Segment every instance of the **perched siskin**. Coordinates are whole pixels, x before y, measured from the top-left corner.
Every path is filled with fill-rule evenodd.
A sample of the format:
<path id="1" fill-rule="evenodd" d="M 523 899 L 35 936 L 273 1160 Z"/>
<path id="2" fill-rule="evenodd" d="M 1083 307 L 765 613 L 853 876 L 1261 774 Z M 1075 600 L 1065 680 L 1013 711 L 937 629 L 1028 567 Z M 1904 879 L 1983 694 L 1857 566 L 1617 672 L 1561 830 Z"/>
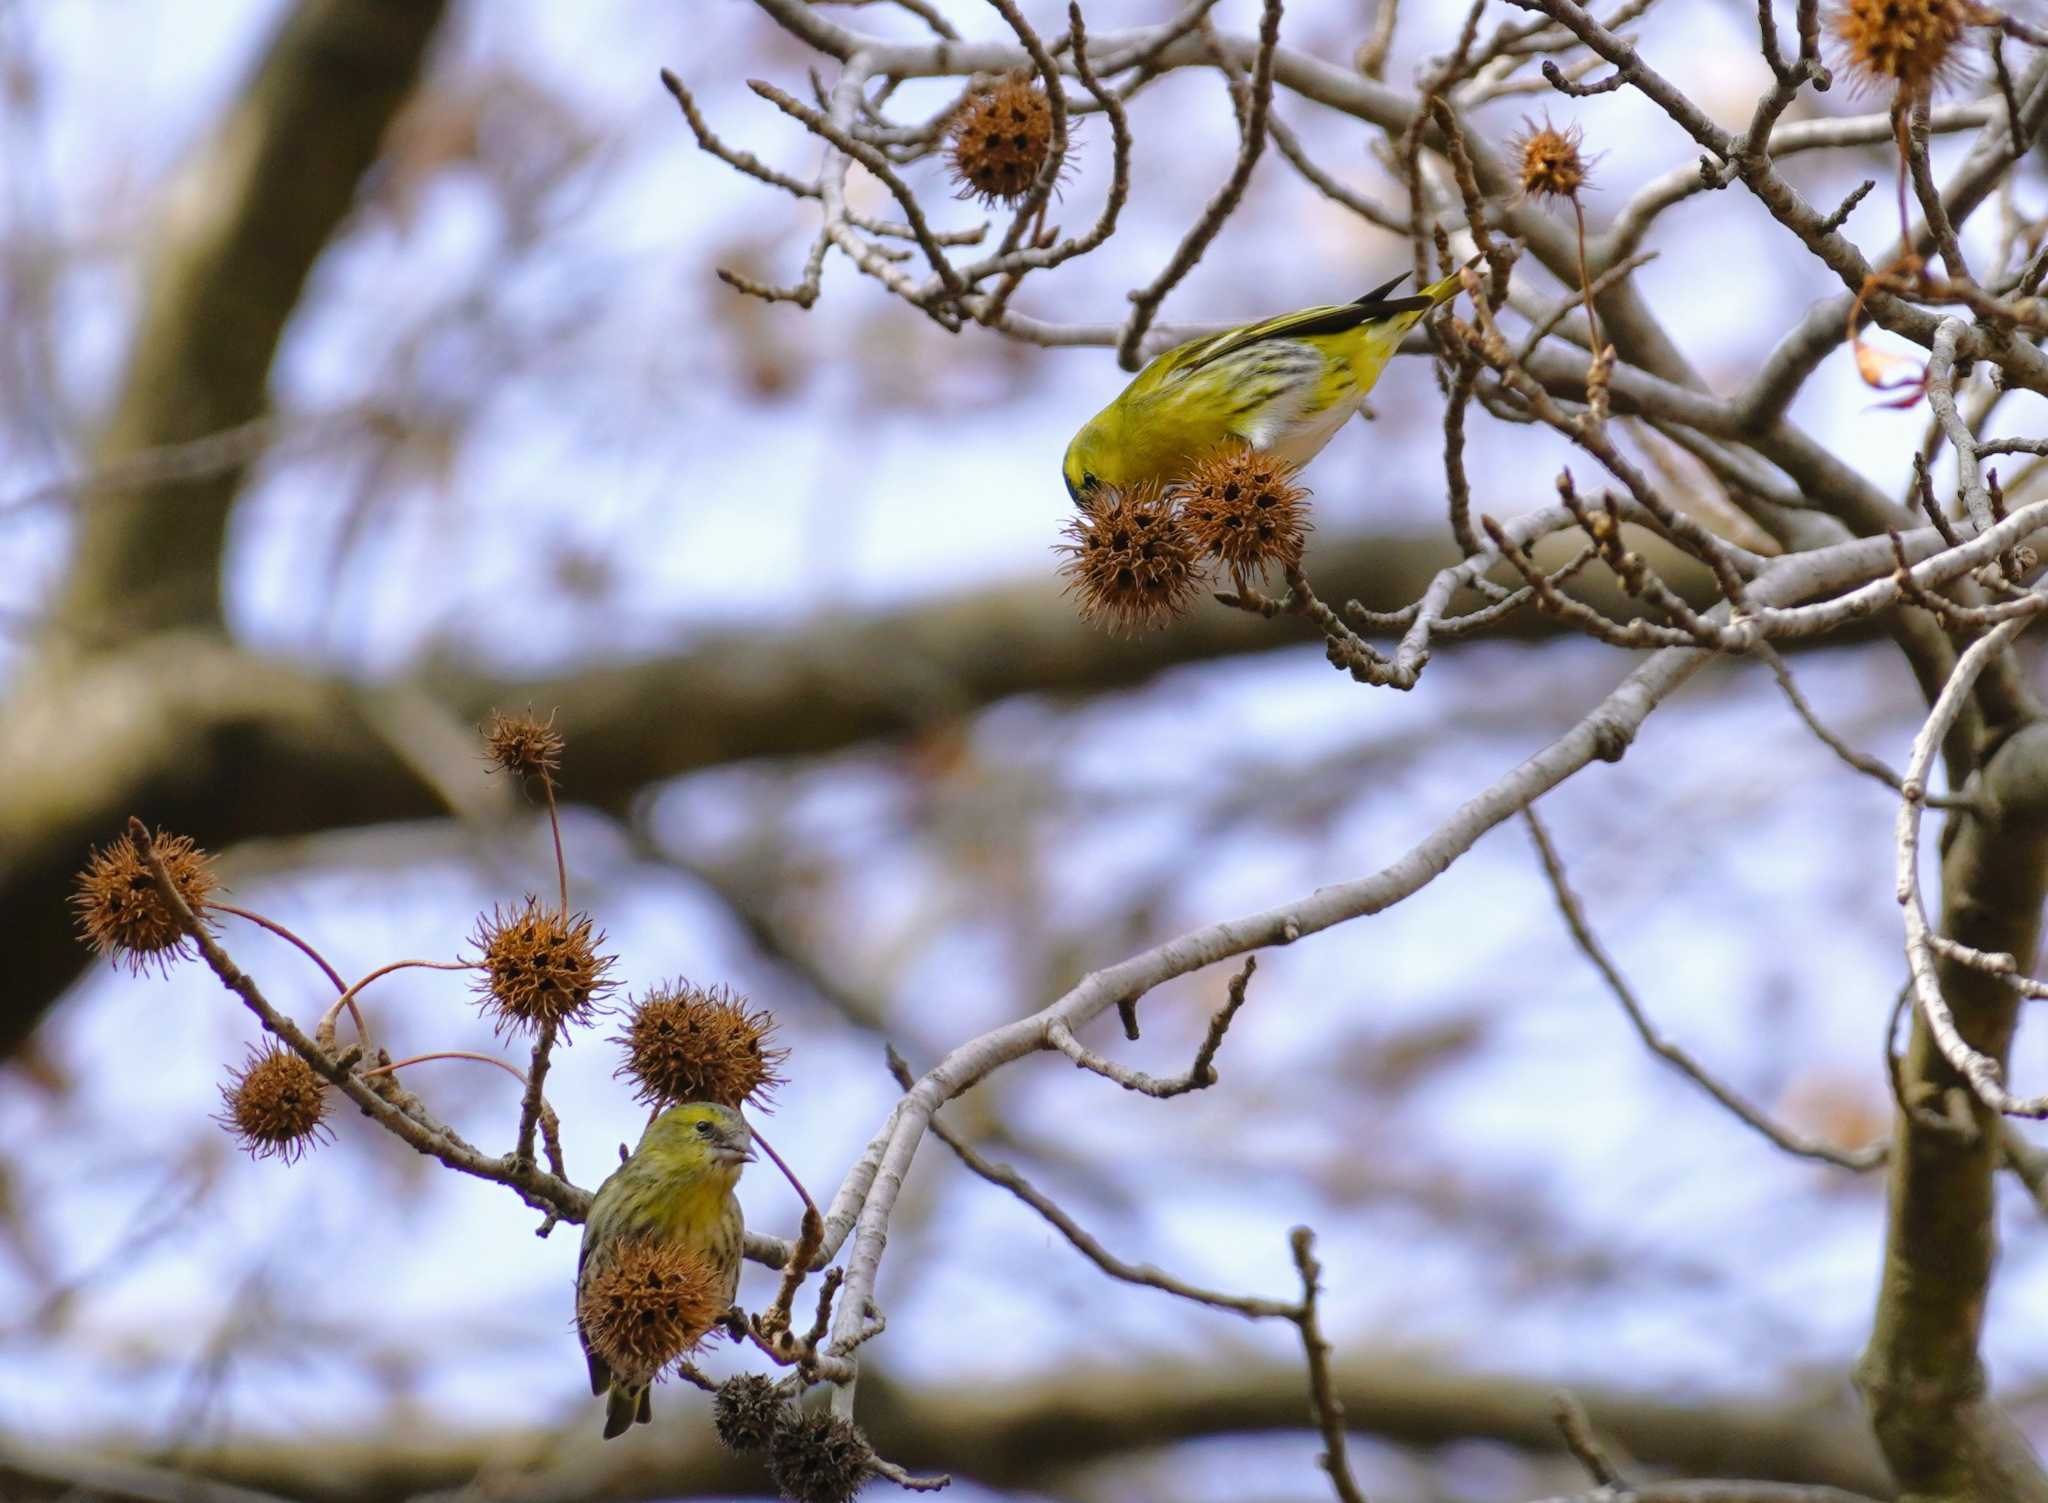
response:
<path id="1" fill-rule="evenodd" d="M 1299 468 L 1320 451 L 1359 407 L 1408 329 L 1459 290 L 1455 273 L 1409 297 L 1389 297 L 1400 276 L 1347 305 L 1314 307 L 1182 344 L 1153 359 L 1119 396 L 1080 430 L 1066 452 L 1063 477 L 1077 503 L 1100 485 L 1123 490 L 1142 484 L 1176 482 L 1202 457 L 1233 439 Z"/>
<path id="2" fill-rule="evenodd" d="M 649 1124 L 632 1156 L 597 1189 L 586 1222 L 578 1268 L 578 1330 L 585 1349 L 593 1393 L 607 1394 L 606 1439 L 650 1418 L 648 1386 L 659 1371 L 695 1343 L 735 1301 L 743 1244 L 742 1211 L 733 1192 L 744 1163 L 754 1158 L 751 1130 L 738 1112 L 720 1105 L 695 1101 L 670 1107 Z M 637 1371 L 623 1371 L 622 1342 L 607 1339 L 600 1300 L 645 1296 L 650 1284 L 658 1296 L 664 1271 L 671 1283 L 671 1298 L 637 1318 L 654 1325 L 665 1319 L 679 1326 L 673 1338 L 644 1349 L 623 1332 L 623 1347 L 631 1347 Z M 709 1299 L 690 1286 L 700 1269 L 710 1273 Z M 629 1286 L 619 1293 L 610 1289 L 616 1282 Z"/>

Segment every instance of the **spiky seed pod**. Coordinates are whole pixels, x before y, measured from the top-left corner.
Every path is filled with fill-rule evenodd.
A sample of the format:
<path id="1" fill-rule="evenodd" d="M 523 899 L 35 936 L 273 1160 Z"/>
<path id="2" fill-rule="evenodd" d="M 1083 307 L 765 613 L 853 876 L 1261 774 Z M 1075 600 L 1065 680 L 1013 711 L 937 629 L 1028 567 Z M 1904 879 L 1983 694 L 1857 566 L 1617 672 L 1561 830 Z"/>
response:
<path id="1" fill-rule="evenodd" d="M 749 1373 L 736 1376 L 720 1385 L 714 1400 L 714 1427 L 719 1440 L 734 1454 L 747 1454 L 764 1449 L 784 1416 L 785 1402 L 775 1383 L 762 1375 Z"/>
<path id="2" fill-rule="evenodd" d="M 481 950 L 485 975 L 478 984 L 483 1006 L 499 1030 L 538 1032 L 547 1025 L 561 1027 L 586 1022 L 616 983 L 605 976 L 616 957 L 596 953 L 604 938 L 586 914 L 566 915 L 530 896 L 510 916 L 495 907 L 489 916 L 480 916 L 473 941 Z"/>
<path id="3" fill-rule="evenodd" d="M 553 728 L 553 715 L 543 722 L 529 711 L 522 715 L 509 715 L 495 710 L 481 728 L 487 756 L 496 768 L 516 774 L 523 780 L 538 780 L 552 784 L 555 774 L 559 769 L 566 739 Z"/>
<path id="4" fill-rule="evenodd" d="M 257 1158 L 277 1157 L 290 1164 L 334 1135 L 326 1123 L 328 1101 L 324 1081 L 302 1057 L 274 1043 L 252 1048 L 241 1070 L 231 1070 L 228 1081 L 220 1087 L 224 1110 L 213 1118 L 239 1141 L 242 1147 Z"/>
<path id="5" fill-rule="evenodd" d="M 102 849 L 94 849 L 77 879 L 72 899 L 83 940 L 97 953 L 114 955 L 134 974 L 153 966 L 166 972 L 172 962 L 190 956 L 186 931 L 163 900 L 150 869 L 133 842 L 123 836 Z M 176 890 L 195 915 L 203 918 L 205 902 L 220 887 L 208 854 L 186 836 L 156 832 L 154 846 Z"/>
<path id="6" fill-rule="evenodd" d="M 1281 460 L 1241 445 L 1226 445 L 1206 455 L 1177 485 L 1182 518 L 1199 552 L 1216 560 L 1240 580 L 1270 568 L 1299 566 L 1306 545 L 1308 490 L 1294 482 L 1295 468 Z"/>
<path id="7" fill-rule="evenodd" d="M 1044 90 L 1031 80 L 1014 77 L 970 97 L 959 106 L 951 123 L 950 168 L 964 198 L 976 198 L 986 205 L 1014 205 L 1024 198 L 1042 169 L 1052 145 L 1053 129 L 1051 104 Z"/>
<path id="8" fill-rule="evenodd" d="M 874 1453 L 857 1426 L 825 1409 L 806 1411 L 789 1409 L 769 1440 L 768 1472 L 782 1497 L 793 1503 L 847 1503 L 873 1474 Z"/>
<path id="9" fill-rule="evenodd" d="M 1163 626 L 1186 610 L 1197 583 L 1195 545 L 1172 500 L 1155 487 L 1136 487 L 1124 492 L 1101 488 L 1062 528 L 1067 541 L 1057 549 L 1067 555 L 1059 570 L 1079 597 L 1082 616 L 1122 632 Z"/>
<path id="10" fill-rule="evenodd" d="M 1523 199 L 1546 198 L 1574 199 L 1589 182 L 1590 165 L 1581 152 L 1583 129 L 1574 123 L 1561 128 L 1553 124 L 1546 113 L 1541 123 L 1525 117 L 1522 132 L 1510 138 L 1507 144 L 1516 155 L 1519 192 Z"/>
<path id="11" fill-rule="evenodd" d="M 1969 27 L 1996 23 L 1997 13 L 1963 0 L 1841 0 L 1829 15 L 1829 26 L 1853 81 L 1865 88 L 1892 86 L 1909 99 L 1929 95 L 1939 86 L 1968 71 L 1965 37 Z"/>
<path id="12" fill-rule="evenodd" d="M 698 987 L 681 980 L 655 987 L 629 1008 L 627 1026 L 613 1041 L 625 1046 L 626 1058 L 614 1076 L 632 1079 L 639 1100 L 654 1106 L 683 1101 L 709 1101 L 735 1108 L 750 1099 L 761 1105 L 784 1078 L 777 1072 L 788 1051 L 767 1044 L 774 1022 L 765 1010 L 749 1010 L 746 999 L 725 986 Z"/>
<path id="13" fill-rule="evenodd" d="M 633 1239 L 617 1246 L 603 1264 L 583 1279 L 576 1313 L 588 1346 L 606 1361 L 615 1379 L 634 1384 L 652 1382 L 697 1346 L 726 1310 L 721 1277 L 706 1259 L 694 1251 L 669 1243 Z"/>

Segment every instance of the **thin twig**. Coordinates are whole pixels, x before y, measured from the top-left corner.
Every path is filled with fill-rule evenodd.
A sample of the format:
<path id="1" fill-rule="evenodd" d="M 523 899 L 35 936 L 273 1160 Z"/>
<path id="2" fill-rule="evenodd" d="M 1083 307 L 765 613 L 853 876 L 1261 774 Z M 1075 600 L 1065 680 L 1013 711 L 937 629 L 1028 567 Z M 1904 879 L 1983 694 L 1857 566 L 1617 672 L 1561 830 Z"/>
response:
<path id="1" fill-rule="evenodd" d="M 1543 823 L 1531 807 L 1521 811 L 1559 909 L 1578 948 L 1596 968 L 1646 1047 L 1688 1078 L 1750 1128 L 1787 1153 L 1861 1172 L 1883 1163 L 1888 1149 L 1883 1141 L 1852 1150 L 1842 1150 L 1803 1138 L 1775 1123 L 1705 1071 L 1683 1049 L 1660 1036 L 1630 986 L 1591 929 Z"/>
<path id="2" fill-rule="evenodd" d="M 1114 233 L 1129 195 L 1132 140 L 1122 100 L 1102 83 L 1089 60 L 1085 24 L 1078 3 L 1069 9 L 1070 31 L 1067 41 L 1077 76 L 1109 121 L 1112 135 L 1111 181 L 1101 210 L 1093 226 L 1082 235 L 1055 243 L 1036 243 L 1013 249 L 1008 239 L 997 255 L 961 268 L 962 279 L 977 283 L 999 274 L 1003 279 L 993 294 L 972 297 L 968 304 L 977 321 L 998 329 L 1006 328 L 1008 300 L 1027 272 L 1046 270 L 1099 248 Z"/>
<path id="3" fill-rule="evenodd" d="M 659 72 L 660 81 L 676 101 L 700 148 L 749 176 L 799 198 L 818 198 L 820 191 L 816 183 L 807 183 L 772 168 L 748 151 L 731 147 L 712 131 L 692 96 L 678 75 L 666 67 Z"/>
<path id="4" fill-rule="evenodd" d="M 1256 966 L 1255 956 L 1247 956 L 1244 965 L 1229 983 L 1226 1004 L 1212 1016 L 1208 1029 L 1189 1070 L 1180 1076 L 1160 1078 L 1122 1066 L 1086 1048 L 1065 1025 L 1056 1021 L 1048 1026 L 1048 1043 L 1069 1057 L 1079 1067 L 1095 1072 L 1134 1092 L 1160 1099 L 1168 1099 L 1213 1085 L 1218 1078 L 1213 1061 L 1234 1016 L 1244 1003 L 1247 986 Z"/>
<path id="5" fill-rule="evenodd" d="M 284 925 L 257 912 L 208 898 L 204 905 L 207 910 L 230 914 L 256 924 L 292 944 L 313 960 L 340 993 L 349 990 L 337 971 L 312 944 Z M 359 1017 L 356 1023 L 360 1031 L 361 1022 Z"/>
<path id="6" fill-rule="evenodd" d="M 1934 178 L 1928 150 L 1930 133 L 1929 102 L 1923 92 L 1905 116 L 1902 144 L 1906 145 L 1906 164 L 1915 193 L 1952 282 L 1967 283 L 1973 280 L 1939 186 Z M 1902 231 L 1907 230 L 1902 213 Z"/>
<path id="7" fill-rule="evenodd" d="M 353 995 L 336 970 L 309 942 L 282 924 L 252 910 L 208 899 L 203 906 L 208 910 L 230 914 L 256 924 L 290 943 L 307 955 L 324 973 L 340 995 L 338 1005 L 345 1005 L 351 1016 L 358 1039 L 367 1045 L 368 1037 L 363 1015 L 353 999 Z"/>
<path id="8" fill-rule="evenodd" d="M 1725 542 L 1686 514 L 1675 509 L 1652 487 L 1638 468 L 1617 448 L 1599 424 L 1574 418 L 1559 408 L 1540 384 L 1513 358 L 1484 299 L 1471 300 L 1478 323 L 1476 330 L 1453 317 L 1444 322 L 1464 347 L 1475 350 L 1547 424 L 1577 441 L 1624 483 L 1633 499 L 1656 518 L 1660 529 L 1711 567 L 1725 597 L 1739 609 L 1745 604 L 1745 588 Z"/>
<path id="9" fill-rule="evenodd" d="M 535 1138 L 545 1104 L 542 1095 L 544 1082 L 550 1066 L 552 1049 L 557 1038 L 558 1024 L 550 1018 L 541 1024 L 531 1052 L 515 1141 L 515 1158 L 522 1162 L 532 1162 Z"/>
<path id="10" fill-rule="evenodd" d="M 852 1369 L 820 1350 L 816 1334 L 808 1340 L 796 1338 L 791 1328 L 791 1312 L 795 1296 L 817 1259 L 824 1237 L 824 1221 L 808 1191 L 772 1145 L 756 1129 L 751 1140 L 768 1156 L 796 1193 L 803 1207 L 799 1234 L 783 1267 L 777 1294 L 768 1312 L 749 1318 L 748 1331 L 753 1340 L 775 1361 L 797 1364 L 837 1381 L 850 1378 Z M 829 1302 L 840 1280 L 829 1279 L 821 1295 L 819 1325 L 829 1318 Z"/>
<path id="11" fill-rule="evenodd" d="M 370 409 L 346 409 L 322 416 L 302 418 L 264 416 L 193 439 L 153 446 L 127 455 L 95 470 L 42 484 L 0 501 L 0 517 L 63 500 L 153 489 L 215 477 L 293 449 L 329 443 L 375 424 L 379 415 Z"/>
<path id="12" fill-rule="evenodd" d="M 559 814 L 553 780 L 551 776 L 543 774 L 542 781 L 544 790 L 558 876 L 558 890 L 561 914 L 565 921 L 569 918 L 569 903 L 567 891 L 566 863 Z"/>
<path id="13" fill-rule="evenodd" d="M 1593 1483 L 1603 1488 L 1625 1489 L 1628 1484 L 1609 1458 L 1594 1433 L 1590 1421 L 1583 1408 L 1570 1392 L 1560 1389 L 1552 1395 L 1552 1415 L 1567 1449 L 1586 1470 Z"/>
<path id="14" fill-rule="evenodd" d="M 1582 298 L 1576 295 L 1563 299 L 1541 320 L 1534 324 L 1517 349 L 1514 357 L 1517 364 L 1526 364 L 1542 340 L 1555 330 L 1581 306 L 1588 306 L 1625 277 L 1658 257 L 1659 251 L 1635 253 L 1608 267 L 1590 281 Z"/>
<path id="15" fill-rule="evenodd" d="M 911 231 L 949 297 L 964 295 L 966 288 L 955 268 L 934 236 L 916 196 L 896 172 L 884 153 L 854 136 L 825 114 L 769 83 L 759 79 L 747 81 L 750 88 L 876 175 L 896 198 Z"/>
<path id="16" fill-rule="evenodd" d="M 1367 1503 L 1366 1497 L 1351 1473 L 1347 1454 L 1344 1412 L 1330 1372 L 1330 1345 L 1322 1334 L 1316 1310 L 1321 1269 L 1313 1254 L 1313 1232 L 1305 1226 L 1297 1226 L 1290 1234 L 1290 1245 L 1304 1291 L 1295 1319 L 1302 1338 L 1310 1384 L 1312 1406 L 1325 1447 L 1319 1463 L 1329 1476 L 1340 1503 Z"/>
<path id="17" fill-rule="evenodd" d="M 1313 161 L 1298 138 L 1277 112 L 1268 112 L 1267 129 L 1276 147 L 1301 176 L 1324 195 L 1373 225 L 1405 237 L 1410 234 L 1410 224 L 1396 212 L 1341 183 Z M 1390 9 L 1394 0 L 1387 0 Z"/>
<path id="18" fill-rule="evenodd" d="M 1876 179 L 1865 179 L 1846 195 L 1837 207 L 1821 223 L 1820 229 L 1823 234 L 1832 233 L 1840 229 L 1850 215 L 1861 202 L 1876 186 Z"/>
<path id="19" fill-rule="evenodd" d="M 933 1492 L 942 1490 L 951 1484 L 951 1475 L 918 1476 L 909 1472 L 899 1464 L 874 1455 L 868 1462 L 874 1474 L 905 1490 L 916 1492 Z"/>
<path id="20" fill-rule="evenodd" d="M 1221 1292 L 1186 1283 L 1148 1264 L 1133 1264 L 1113 1254 L 1057 1204 L 1009 1165 L 994 1163 L 964 1141 L 948 1124 L 934 1115 L 929 1128 L 975 1174 L 1014 1195 L 1056 1229 L 1079 1252 L 1110 1277 L 1121 1282 L 1156 1289 L 1191 1302 L 1253 1318 L 1295 1318 L 1298 1306 L 1290 1302 Z M 903 1058 L 890 1046 L 886 1054 L 892 1075 L 906 1091 L 915 1083 Z"/>
<path id="21" fill-rule="evenodd" d="M 477 1052 L 457 1050 L 444 1050 L 424 1053 L 383 1064 L 360 1073 L 361 1078 L 368 1079 L 392 1073 L 417 1064 L 441 1060 L 466 1060 L 490 1064 L 504 1071 L 524 1086 L 528 1080 L 526 1074 L 506 1060 Z"/>
<path id="22" fill-rule="evenodd" d="M 1050 144 L 1000 246 L 1004 252 L 1014 249 L 1028 224 L 1040 220 L 1048 198 L 1065 166 L 1068 144 L 1068 107 L 1059 72 L 1042 40 L 1023 15 L 1015 0 L 988 0 L 1010 26 L 1031 59 L 1047 99 L 1050 117 Z M 1071 19 L 1078 14 L 1078 5 L 1072 7 Z"/>
<path id="23" fill-rule="evenodd" d="M 1782 656 L 1769 644 L 1759 642 L 1752 652 L 1770 668 L 1787 700 L 1806 727 L 1848 766 L 1898 792 L 1904 786 L 1901 775 L 1880 759 L 1851 747 L 1822 722 L 1799 688 Z M 1926 794 L 1925 798 L 1930 807 L 1965 811 L 1982 815 L 1984 811 L 1980 801 L 1966 795 L 1944 795 Z"/>
<path id="24" fill-rule="evenodd" d="M 2006 1088 L 1998 1061 L 1978 1050 L 1962 1037 L 1940 984 L 1935 960 L 1937 949 L 1920 894 L 1919 847 L 1921 812 L 1927 776 L 1944 737 L 1989 661 L 2034 619 L 2030 616 L 2004 622 L 1975 642 L 1959 657 L 1915 739 L 1906 770 L 1895 830 L 1897 897 L 1903 912 L 1906 951 L 1914 997 L 1941 1054 L 1983 1104 L 1997 1114 L 2037 1118 L 2048 1117 L 2048 1097 L 2018 1098 Z"/>
<path id="25" fill-rule="evenodd" d="M 1546 60 L 1540 66 L 1541 73 L 1552 89 L 1573 98 L 1586 98 L 1614 92 L 1628 82 L 1627 76 L 1619 70 L 1590 84 L 1575 82 L 1554 61 Z"/>
<path id="26" fill-rule="evenodd" d="M 351 985 L 345 987 L 323 1016 L 318 1026 L 317 1035 L 323 1037 L 330 1035 L 341 1010 L 345 1008 L 356 1014 L 356 999 L 370 983 L 402 969 L 419 968 L 449 971 L 478 969 L 476 962 L 453 961 L 448 962 L 419 959 L 407 959 L 387 963 L 375 968 Z M 357 1027 L 361 1029 L 360 1015 L 357 1013 Z"/>
<path id="27" fill-rule="evenodd" d="M 1372 31 L 1367 40 L 1359 49 L 1354 59 L 1354 65 L 1359 73 L 1376 81 L 1383 78 L 1388 57 L 1391 50 L 1398 13 L 1398 0 L 1377 0 Z"/>
<path id="28" fill-rule="evenodd" d="M 1231 213 L 1236 209 L 1264 146 L 1273 87 L 1274 55 L 1277 49 L 1284 0 L 1265 0 L 1248 107 L 1237 160 L 1228 178 L 1181 241 L 1167 265 L 1153 282 L 1129 294 L 1133 307 L 1118 343 L 1118 361 L 1127 371 L 1139 368 L 1138 349 L 1164 298 L 1192 269 Z"/>
<path id="29" fill-rule="evenodd" d="M 465 1142 L 450 1128 L 419 1110 L 403 1109 L 381 1096 L 371 1085 L 321 1048 L 266 999 L 253 979 L 238 968 L 222 946 L 200 922 L 173 883 L 146 825 L 131 817 L 129 831 L 169 911 L 194 942 L 214 975 L 274 1034 L 373 1119 L 420 1152 L 457 1171 L 508 1186 L 528 1204 L 561 1220 L 580 1223 L 587 1211 L 591 1195 L 565 1178 L 507 1158 L 490 1158 Z"/>

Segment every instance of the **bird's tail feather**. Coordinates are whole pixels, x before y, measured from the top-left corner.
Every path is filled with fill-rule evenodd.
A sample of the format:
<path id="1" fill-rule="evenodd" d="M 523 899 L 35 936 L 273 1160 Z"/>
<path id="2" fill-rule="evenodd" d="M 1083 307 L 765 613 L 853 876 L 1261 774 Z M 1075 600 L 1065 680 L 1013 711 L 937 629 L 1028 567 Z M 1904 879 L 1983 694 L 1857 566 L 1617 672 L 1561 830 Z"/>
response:
<path id="1" fill-rule="evenodd" d="M 1463 271 L 1479 264 L 1483 258 L 1477 254 L 1462 266 L 1445 277 L 1423 288 L 1421 295 L 1430 299 L 1430 307 L 1450 300 L 1461 288 Z"/>
<path id="2" fill-rule="evenodd" d="M 1402 327 L 1406 327 L 1433 308 L 1450 300 L 1462 289 L 1462 270 L 1478 264 L 1482 258 L 1476 255 L 1462 267 L 1443 278 L 1422 288 L 1418 293 L 1398 298 L 1388 296 L 1409 274 L 1404 273 L 1361 297 L 1343 311 L 1358 323 L 1374 323 L 1386 320 L 1404 320 Z M 1317 328 L 1291 332 L 1326 332 Z"/>
<path id="3" fill-rule="evenodd" d="M 604 1438 L 611 1439 L 621 1435 L 635 1423 L 647 1423 L 651 1417 L 651 1405 L 648 1388 L 644 1385 L 637 1387 L 615 1382 L 608 1390 Z"/>

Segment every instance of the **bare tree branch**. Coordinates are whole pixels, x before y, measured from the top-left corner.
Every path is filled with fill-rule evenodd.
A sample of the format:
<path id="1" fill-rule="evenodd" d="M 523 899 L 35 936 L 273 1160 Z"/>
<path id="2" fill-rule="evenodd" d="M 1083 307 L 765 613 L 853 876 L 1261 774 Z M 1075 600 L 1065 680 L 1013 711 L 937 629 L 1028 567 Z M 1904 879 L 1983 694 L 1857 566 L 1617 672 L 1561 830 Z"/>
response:
<path id="1" fill-rule="evenodd" d="M 1576 944 L 1598 970 L 1646 1047 L 1688 1078 L 1742 1122 L 1786 1153 L 1859 1172 L 1883 1163 L 1887 1147 L 1881 1142 L 1848 1151 L 1799 1137 L 1778 1124 L 1706 1072 L 1685 1050 L 1663 1038 L 1646 1014 L 1627 981 L 1590 928 L 1576 896 L 1571 892 L 1563 865 L 1533 807 L 1521 811 L 1556 901 Z"/>

